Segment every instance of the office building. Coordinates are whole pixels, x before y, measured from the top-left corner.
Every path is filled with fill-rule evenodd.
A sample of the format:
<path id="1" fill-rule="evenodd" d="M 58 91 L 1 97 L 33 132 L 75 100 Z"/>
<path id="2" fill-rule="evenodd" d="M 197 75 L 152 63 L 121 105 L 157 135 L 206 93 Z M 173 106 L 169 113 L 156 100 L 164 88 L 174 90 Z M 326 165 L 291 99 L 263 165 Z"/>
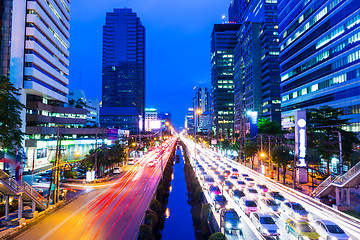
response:
<path id="1" fill-rule="evenodd" d="M 188 135 L 192 135 L 196 132 L 193 131 L 195 130 L 194 125 L 194 110 L 193 108 L 189 108 L 185 117 L 185 130 L 186 130 Z"/>
<path id="2" fill-rule="evenodd" d="M 2 0 L 0 3 L 0 76 L 3 75 L 9 77 L 10 63 L 10 44 L 11 40 L 12 12 L 12 0 Z"/>
<path id="3" fill-rule="evenodd" d="M 106 22 L 103 28 L 103 43 L 102 76 L 102 108 L 116 108 L 116 113 L 124 113 L 123 117 L 128 118 L 129 114 L 133 116 L 136 110 L 138 117 L 133 117 L 130 119 L 145 119 L 145 29 L 136 13 L 129 9 L 126 8 L 122 9 L 114 9 L 114 11 L 106 14 Z M 122 116 L 103 117 L 107 120 L 103 120 L 101 115 L 101 125 L 108 126 L 114 125 L 121 126 L 119 121 L 113 124 L 108 120 L 112 119 L 121 119 Z M 132 133 L 138 133 L 141 129 L 145 129 L 145 120 L 138 129 L 132 129 Z M 127 125 L 135 126 L 136 123 L 125 124 L 122 129 Z M 100 112 L 105 113 L 111 113 L 111 109 Z M 121 110 L 118 108 L 125 108 Z"/>
<path id="4" fill-rule="evenodd" d="M 195 109 L 194 114 L 194 121 L 196 121 L 197 131 L 207 131 L 211 130 L 211 123 L 210 123 L 204 119 L 208 119 L 205 116 L 205 114 L 208 118 L 208 114 L 211 110 L 210 105 L 211 104 L 210 93 L 206 87 L 197 87 L 195 91 L 195 96 L 193 99 L 193 109 Z M 200 121 L 202 114 L 205 117 L 202 117 L 203 121 Z M 200 110 L 200 113 L 195 112 Z"/>
<path id="5" fill-rule="evenodd" d="M 99 100 L 95 98 L 91 99 L 87 98 L 84 91 L 80 89 L 74 89 L 69 92 L 69 97 L 68 95 L 69 102 L 69 106 L 77 108 L 82 108 L 87 110 L 87 118 L 86 116 L 87 121 L 84 127 L 99 127 L 99 118 L 100 112 L 99 114 L 100 105 Z"/>
<path id="6" fill-rule="evenodd" d="M 211 99 L 212 125 L 215 136 L 228 138 L 234 136 L 234 50 L 237 43 L 237 33 L 241 25 L 239 24 L 215 24 L 211 36 L 211 86 Z"/>
<path id="7" fill-rule="evenodd" d="M 233 14 L 233 21 L 242 23 L 241 27 L 238 33 L 238 42 L 235 51 L 235 65 L 234 69 L 235 87 L 235 132 L 242 136 L 250 130 L 250 118 L 247 113 L 256 111 L 258 118 L 268 118 L 272 121 L 281 122 L 280 80 L 279 58 L 277 6 L 276 2 L 259 0 L 252 1 L 238 1 L 242 7 L 237 9 L 240 14 Z M 235 7 L 237 5 L 231 4 L 229 10 Z"/>
<path id="8" fill-rule="evenodd" d="M 349 0 L 345 1 L 337 0 L 297 1 L 280 0 L 278 9 L 279 13 L 279 29 L 282 102 L 282 124 L 284 128 L 288 129 L 294 126 L 294 111 L 300 109 L 317 108 L 324 105 L 328 105 L 337 108 L 341 108 L 345 114 L 345 118 L 350 119 L 350 124 L 344 127 L 349 131 L 360 132 L 360 120 L 359 116 L 360 110 L 360 0 Z"/>

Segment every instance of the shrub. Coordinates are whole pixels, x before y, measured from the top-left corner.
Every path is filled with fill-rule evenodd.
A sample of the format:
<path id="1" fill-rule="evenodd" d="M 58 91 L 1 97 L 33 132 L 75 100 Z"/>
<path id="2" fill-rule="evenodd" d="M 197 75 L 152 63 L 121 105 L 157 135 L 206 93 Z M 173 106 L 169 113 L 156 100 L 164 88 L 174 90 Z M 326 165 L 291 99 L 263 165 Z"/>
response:
<path id="1" fill-rule="evenodd" d="M 156 199 L 154 199 L 151 201 L 150 208 L 150 209 L 154 211 L 154 213 L 155 211 L 157 215 L 160 216 L 162 215 L 162 206 L 160 202 Z"/>
<path id="2" fill-rule="evenodd" d="M 224 235 L 223 233 L 219 232 L 212 234 L 209 238 L 209 240 L 222 240 L 227 239 Z"/>
<path id="3" fill-rule="evenodd" d="M 152 230 L 150 226 L 144 225 L 140 225 L 140 229 L 138 237 L 138 240 L 152 240 L 154 239 L 152 234 Z"/>

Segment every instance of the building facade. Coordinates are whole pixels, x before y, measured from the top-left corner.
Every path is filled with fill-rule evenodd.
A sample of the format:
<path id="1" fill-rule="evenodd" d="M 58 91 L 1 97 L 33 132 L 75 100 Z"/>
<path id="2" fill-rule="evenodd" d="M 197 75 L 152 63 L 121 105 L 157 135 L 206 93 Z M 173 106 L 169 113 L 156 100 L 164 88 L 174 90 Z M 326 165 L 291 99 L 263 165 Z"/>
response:
<path id="1" fill-rule="evenodd" d="M 240 1 L 241 8 L 239 10 L 240 14 L 234 14 L 232 21 L 238 22 L 242 23 L 238 36 L 238 42 L 235 51 L 235 67 L 234 71 L 235 79 L 235 133 L 242 133 L 243 125 L 246 124 L 246 131 L 250 130 L 250 120 L 246 113 L 253 111 L 257 112 L 258 118 L 268 118 L 272 121 L 281 122 L 280 78 L 278 35 L 278 27 L 277 6 L 276 1 L 255 0 L 251 1 Z M 229 12 L 235 5 L 230 5 Z"/>
<path id="2" fill-rule="evenodd" d="M 189 108 L 185 117 L 185 129 L 187 133 L 187 134 L 192 135 L 193 135 L 195 130 L 194 123 L 194 110 L 193 108 Z"/>
<path id="3" fill-rule="evenodd" d="M 4 0 L 0 2 L 0 76 L 3 75 L 9 77 L 10 63 L 10 49 L 11 37 L 12 15 L 12 0 Z"/>
<path id="4" fill-rule="evenodd" d="M 279 27 L 282 105 L 282 124 L 284 128 L 290 128 L 294 126 L 294 111 L 299 109 L 316 108 L 320 106 L 327 105 L 337 108 L 341 108 L 351 123 L 345 128 L 350 131 L 360 132 L 360 30 L 360 0 L 346 0 L 291 1 L 279 0 Z"/>
<path id="5" fill-rule="evenodd" d="M 211 86 L 211 99 L 212 125 L 215 136 L 228 138 L 234 135 L 234 56 L 234 50 L 237 43 L 237 33 L 241 25 L 239 24 L 215 24 L 211 36 Z"/>
<path id="6" fill-rule="evenodd" d="M 103 28 L 103 42 L 102 77 L 102 108 L 113 107 L 122 107 L 126 108 L 123 112 L 127 109 L 132 108 L 137 111 L 140 118 L 145 118 L 145 29 L 136 13 L 129 9 L 116 9 L 106 15 L 106 22 Z M 143 121 L 141 129 L 145 129 L 145 121 Z M 131 110 L 132 114 L 135 111 Z"/>
<path id="7" fill-rule="evenodd" d="M 210 93 L 206 87 L 200 87 L 196 88 L 195 96 L 193 99 L 193 109 L 195 109 L 194 114 L 194 121 L 196 121 L 197 131 L 207 131 L 211 130 L 211 122 L 205 121 L 201 121 L 201 120 L 201 116 L 207 114 L 211 111 L 211 107 L 210 109 L 211 104 Z M 200 114 L 196 113 L 197 109 L 201 112 Z M 205 119 L 205 117 L 202 118 L 203 119 Z"/>

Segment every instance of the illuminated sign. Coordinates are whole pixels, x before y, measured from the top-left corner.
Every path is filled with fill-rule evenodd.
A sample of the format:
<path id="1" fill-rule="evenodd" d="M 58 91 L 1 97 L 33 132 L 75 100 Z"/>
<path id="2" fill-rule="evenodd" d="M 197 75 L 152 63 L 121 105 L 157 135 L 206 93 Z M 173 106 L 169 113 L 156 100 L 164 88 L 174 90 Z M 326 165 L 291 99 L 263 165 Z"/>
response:
<path id="1" fill-rule="evenodd" d="M 298 157 L 299 163 L 298 162 L 299 167 L 306 167 L 306 161 L 305 161 L 307 145 L 306 124 L 306 111 L 304 110 L 300 110 L 295 112 L 295 134 L 296 152 L 295 152 Z"/>

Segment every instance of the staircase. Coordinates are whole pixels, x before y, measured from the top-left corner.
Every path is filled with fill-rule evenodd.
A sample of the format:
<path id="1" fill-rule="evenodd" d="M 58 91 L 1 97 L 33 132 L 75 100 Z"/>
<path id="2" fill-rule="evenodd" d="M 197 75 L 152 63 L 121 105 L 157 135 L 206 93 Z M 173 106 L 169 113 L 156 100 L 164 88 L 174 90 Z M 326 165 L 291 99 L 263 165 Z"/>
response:
<path id="1" fill-rule="evenodd" d="M 4 195 L 9 195 L 16 196 L 22 194 L 23 200 L 25 203 L 34 201 L 38 209 L 44 210 L 47 208 L 48 202 L 48 201 L 26 182 L 22 182 L 22 184 L 21 185 L 17 183 L 14 179 L 2 170 L 0 168 L 0 192 Z"/>
<path id="2" fill-rule="evenodd" d="M 324 181 L 312 192 L 312 196 L 315 197 L 320 197 L 325 196 L 332 192 L 336 187 L 343 188 L 350 188 L 355 187 L 360 184 L 360 162 L 359 162 L 346 173 L 340 176 L 336 177 L 330 176 Z"/>

